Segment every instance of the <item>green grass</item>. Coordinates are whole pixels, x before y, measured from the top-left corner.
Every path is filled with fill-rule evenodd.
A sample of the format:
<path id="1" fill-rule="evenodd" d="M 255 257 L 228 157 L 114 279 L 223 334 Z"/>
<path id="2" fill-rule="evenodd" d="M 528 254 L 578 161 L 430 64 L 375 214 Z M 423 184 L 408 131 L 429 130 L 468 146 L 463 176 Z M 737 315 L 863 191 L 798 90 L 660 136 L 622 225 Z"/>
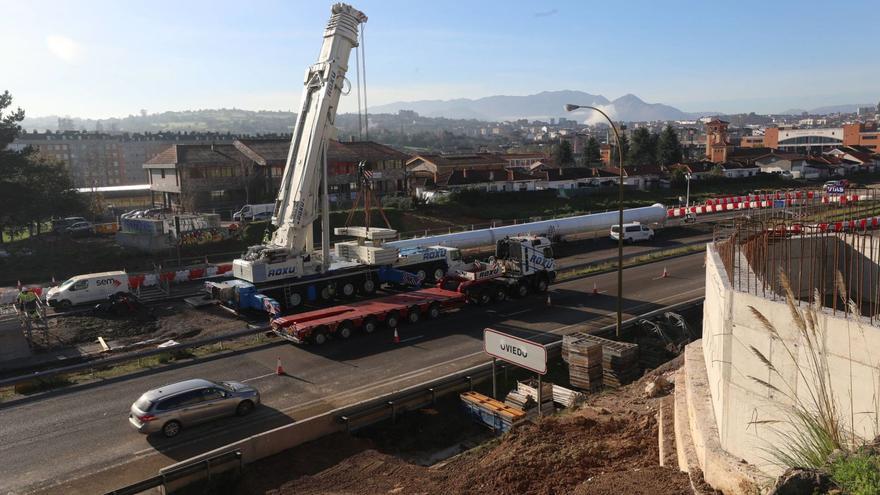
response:
<path id="1" fill-rule="evenodd" d="M 832 479 L 845 493 L 852 495 L 880 495 L 880 455 L 854 454 L 837 459 L 829 468 Z"/>
<path id="2" fill-rule="evenodd" d="M 690 246 L 686 246 L 659 251 L 627 258 L 624 259 L 624 267 L 631 267 L 656 261 L 672 257 L 705 251 L 706 247 L 702 243 Z M 562 281 L 573 278 L 585 276 L 594 273 L 615 269 L 618 266 L 615 260 L 606 262 L 572 270 L 560 269 L 561 274 L 557 276 L 557 281 Z"/>

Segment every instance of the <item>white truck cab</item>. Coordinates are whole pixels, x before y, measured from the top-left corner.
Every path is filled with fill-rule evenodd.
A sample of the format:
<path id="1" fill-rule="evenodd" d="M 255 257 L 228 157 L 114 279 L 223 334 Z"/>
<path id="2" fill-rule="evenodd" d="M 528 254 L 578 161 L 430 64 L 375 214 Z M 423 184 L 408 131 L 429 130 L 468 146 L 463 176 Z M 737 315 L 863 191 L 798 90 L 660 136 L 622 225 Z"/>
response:
<path id="1" fill-rule="evenodd" d="M 624 242 L 630 243 L 642 241 L 650 241 L 654 239 L 654 230 L 638 222 L 633 222 L 624 224 Z M 610 236 L 613 240 L 618 241 L 620 234 L 620 230 L 618 225 L 613 225 L 610 232 Z"/>
<path id="2" fill-rule="evenodd" d="M 129 289 L 129 281 L 127 273 L 123 271 L 106 272 L 78 275 L 67 280 L 58 286 L 49 289 L 46 296 L 47 303 L 53 307 L 69 307 L 75 305 L 105 301 L 117 295 L 127 293 Z"/>

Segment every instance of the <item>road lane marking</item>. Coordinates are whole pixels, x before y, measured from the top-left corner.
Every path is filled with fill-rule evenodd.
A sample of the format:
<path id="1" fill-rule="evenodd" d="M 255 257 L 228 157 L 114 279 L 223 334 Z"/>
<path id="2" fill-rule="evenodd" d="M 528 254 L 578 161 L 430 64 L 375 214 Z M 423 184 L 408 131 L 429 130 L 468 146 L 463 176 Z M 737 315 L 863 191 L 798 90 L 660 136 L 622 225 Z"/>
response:
<path id="1" fill-rule="evenodd" d="M 275 376 L 277 374 L 276 372 L 273 372 L 262 375 L 242 380 L 238 380 L 242 383 L 245 383 L 256 380 L 271 376 Z"/>
<path id="2" fill-rule="evenodd" d="M 417 336 L 416 336 L 401 340 L 400 341 L 399 343 L 403 343 L 420 339 L 424 337 L 424 335 L 419 335 Z"/>
<path id="3" fill-rule="evenodd" d="M 528 308 L 526 309 L 520 310 L 515 312 L 504 314 L 499 314 L 499 316 L 505 317 L 509 317 L 525 313 L 533 310 L 535 308 Z"/>

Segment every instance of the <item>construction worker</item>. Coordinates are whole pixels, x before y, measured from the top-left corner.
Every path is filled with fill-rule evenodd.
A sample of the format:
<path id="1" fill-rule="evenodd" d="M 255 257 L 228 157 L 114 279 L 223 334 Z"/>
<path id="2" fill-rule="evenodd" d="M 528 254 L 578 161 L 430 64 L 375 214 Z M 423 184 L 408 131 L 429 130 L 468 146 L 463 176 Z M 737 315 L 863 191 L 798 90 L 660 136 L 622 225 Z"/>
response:
<path id="1" fill-rule="evenodd" d="M 19 309 L 24 312 L 34 312 L 36 309 L 36 303 L 37 297 L 34 291 L 29 288 L 25 287 L 21 289 L 17 298 L 18 304 Z"/>

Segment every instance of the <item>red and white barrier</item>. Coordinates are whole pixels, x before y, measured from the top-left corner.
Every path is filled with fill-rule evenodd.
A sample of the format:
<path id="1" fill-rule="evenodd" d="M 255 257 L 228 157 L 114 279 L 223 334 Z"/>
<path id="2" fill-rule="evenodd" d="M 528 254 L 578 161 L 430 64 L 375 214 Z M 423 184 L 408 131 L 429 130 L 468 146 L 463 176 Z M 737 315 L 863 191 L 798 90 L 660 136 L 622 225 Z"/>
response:
<path id="1" fill-rule="evenodd" d="M 706 200 L 705 204 L 686 207 L 671 208 L 667 210 L 667 218 L 685 217 L 689 212 L 695 215 L 701 215 L 721 212 L 754 209 L 772 208 L 776 201 L 785 200 L 785 206 L 794 206 L 807 203 L 818 198 L 823 204 L 838 203 L 843 204 L 868 199 L 867 195 L 850 194 L 836 195 L 829 195 L 812 191 L 796 191 L 783 193 L 752 195 L 719 198 Z"/>

